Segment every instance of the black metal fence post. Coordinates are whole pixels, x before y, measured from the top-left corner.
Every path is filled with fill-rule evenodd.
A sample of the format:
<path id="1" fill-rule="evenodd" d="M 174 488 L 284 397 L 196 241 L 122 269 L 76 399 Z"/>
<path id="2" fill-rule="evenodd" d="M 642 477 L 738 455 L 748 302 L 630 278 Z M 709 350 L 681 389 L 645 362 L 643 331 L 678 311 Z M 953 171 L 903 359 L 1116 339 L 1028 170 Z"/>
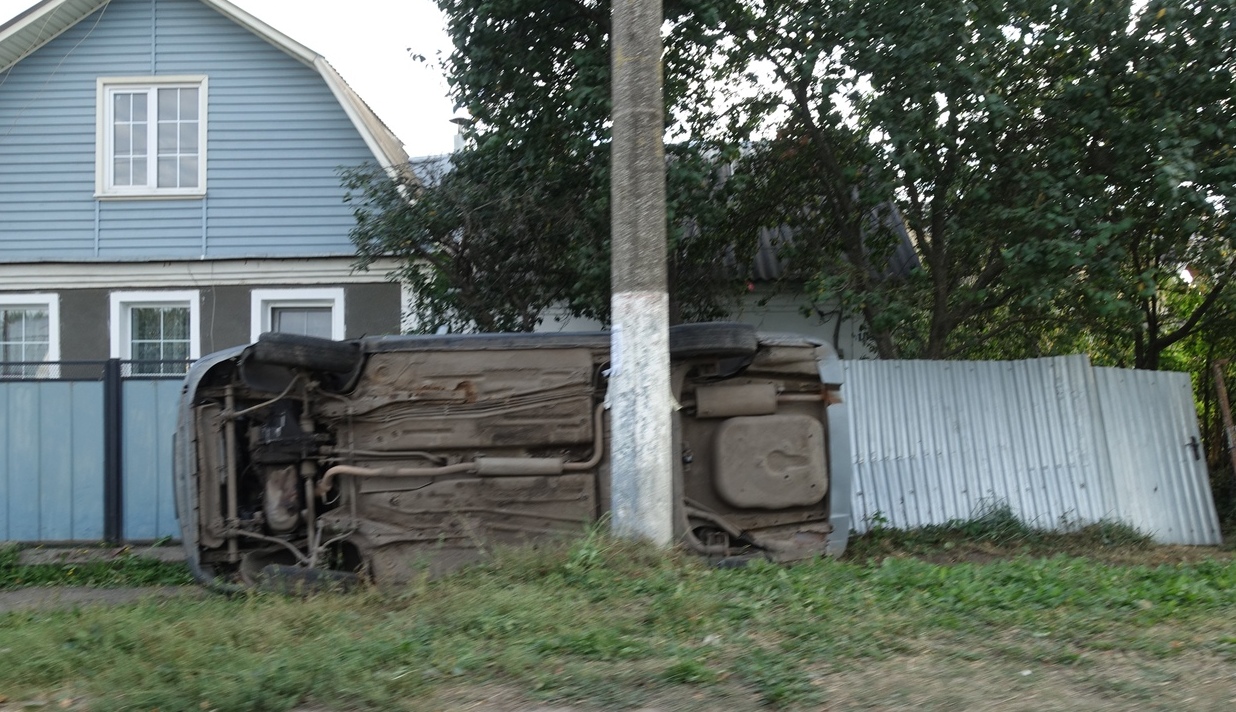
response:
<path id="1" fill-rule="evenodd" d="M 111 543 L 119 543 L 124 539 L 123 518 L 122 438 L 122 372 L 120 359 L 109 359 L 104 366 L 103 406 L 104 434 L 104 472 L 103 495 L 104 517 L 103 521 L 104 539 Z"/>

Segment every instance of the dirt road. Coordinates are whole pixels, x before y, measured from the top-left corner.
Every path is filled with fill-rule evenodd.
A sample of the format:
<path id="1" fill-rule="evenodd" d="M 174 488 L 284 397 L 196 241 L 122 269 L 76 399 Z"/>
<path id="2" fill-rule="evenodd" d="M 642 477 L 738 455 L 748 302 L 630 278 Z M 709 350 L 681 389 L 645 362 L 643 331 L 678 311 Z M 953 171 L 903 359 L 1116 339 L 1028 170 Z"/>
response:
<path id="1" fill-rule="evenodd" d="M 199 597 L 209 594 L 199 586 L 165 586 L 159 587 L 109 588 L 65 587 L 34 587 L 0 592 L 0 614 L 18 611 L 35 610 L 61 610 L 90 605 L 117 605 L 131 603 L 150 598 Z"/>

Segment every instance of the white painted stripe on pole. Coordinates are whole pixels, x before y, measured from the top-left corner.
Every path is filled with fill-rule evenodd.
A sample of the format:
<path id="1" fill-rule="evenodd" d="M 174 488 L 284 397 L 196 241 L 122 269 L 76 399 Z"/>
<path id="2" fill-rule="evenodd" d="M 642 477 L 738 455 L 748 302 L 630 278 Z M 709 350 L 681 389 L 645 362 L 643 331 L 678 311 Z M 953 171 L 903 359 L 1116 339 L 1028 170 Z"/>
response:
<path id="1" fill-rule="evenodd" d="M 612 308 L 615 328 L 611 337 L 611 362 L 622 365 L 611 377 L 607 394 L 611 408 L 612 522 L 615 535 L 626 538 L 646 540 L 665 547 L 671 544 L 673 535 L 673 453 L 668 341 L 668 295 L 664 292 L 637 291 L 612 294 Z"/>

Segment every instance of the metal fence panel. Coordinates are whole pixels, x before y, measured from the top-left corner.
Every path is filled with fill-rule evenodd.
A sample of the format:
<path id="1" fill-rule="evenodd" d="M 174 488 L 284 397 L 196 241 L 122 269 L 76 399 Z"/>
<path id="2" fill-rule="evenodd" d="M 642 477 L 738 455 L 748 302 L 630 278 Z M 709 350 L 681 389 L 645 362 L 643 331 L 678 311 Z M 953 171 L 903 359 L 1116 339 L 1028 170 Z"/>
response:
<path id="1" fill-rule="evenodd" d="M 103 427 L 99 414 L 102 408 L 102 384 L 97 382 L 13 381 L 0 383 L 0 496 L 4 503 L 0 510 L 0 540 L 35 541 L 80 541 L 101 539 L 103 535 L 102 482 Z"/>
<path id="2" fill-rule="evenodd" d="M 1096 444 L 1097 421 L 1090 365 L 1085 355 L 1015 362 L 847 361 L 846 397 L 853 412 L 855 530 L 862 532 L 876 521 L 902 529 L 972 517 L 985 506 L 1007 503 L 1021 519 L 1049 528 L 1063 521 L 1095 521 L 1109 516 L 1106 452 Z"/>
<path id="3" fill-rule="evenodd" d="M 1213 502 L 1189 374 L 1181 373 L 1095 368 L 1095 375 L 1104 416 L 1104 430 L 1111 453 L 1118 503 L 1124 520 L 1163 543 L 1218 545 L 1221 541 L 1217 513 Z"/>
<path id="4" fill-rule="evenodd" d="M 1122 519 L 1164 543 L 1217 544 L 1219 533 L 1204 460 L 1193 460 L 1191 442 L 1200 442 L 1187 375 L 1093 368 L 1085 355 L 1023 361 L 993 362 L 847 361 L 845 395 L 852 412 L 854 530 L 862 533 L 876 522 L 897 528 L 912 528 L 972 517 L 988 506 L 1006 504 L 1024 521 L 1043 528 L 1067 528 L 1103 520 Z"/>
<path id="5" fill-rule="evenodd" d="M 160 379 L 146 380 L 126 379 L 123 383 L 121 400 L 122 406 L 123 538 L 131 540 L 147 540 L 180 536 L 175 511 L 172 472 L 172 442 L 177 416 L 177 405 L 183 382 L 179 379 Z"/>

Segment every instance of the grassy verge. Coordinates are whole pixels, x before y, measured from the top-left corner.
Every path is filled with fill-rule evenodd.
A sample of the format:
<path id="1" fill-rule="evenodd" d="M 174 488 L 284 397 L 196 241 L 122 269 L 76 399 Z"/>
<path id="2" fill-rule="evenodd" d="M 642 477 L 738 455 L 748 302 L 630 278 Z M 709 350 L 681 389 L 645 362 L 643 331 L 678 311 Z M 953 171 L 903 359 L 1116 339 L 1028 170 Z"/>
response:
<path id="1" fill-rule="evenodd" d="M 39 586 L 77 586 L 110 587 L 171 585 L 185 585 L 193 582 L 184 563 L 173 563 L 137 556 L 127 551 L 98 560 L 76 563 L 23 564 L 17 546 L 0 546 L 0 590 Z"/>
<path id="2" fill-rule="evenodd" d="M 1068 555 L 940 565 L 918 558 L 894 556 L 807 562 L 791 567 L 757 564 L 742 570 L 716 570 L 693 558 L 658 554 L 593 535 L 567 546 L 501 553 L 491 564 L 435 581 L 424 580 L 403 589 L 297 599 L 272 595 L 155 602 L 116 608 L 13 614 L 0 617 L 0 691 L 11 700 L 34 700 L 67 708 L 191 710 L 285 710 L 310 703 L 327 709 L 510 709 L 534 700 L 574 705 L 579 709 L 745 710 L 881 707 L 982 709 L 987 696 L 1041 696 L 1026 709 L 1122 709 L 1183 691 L 1203 695 L 1208 680 L 1236 680 L 1236 564 L 1227 559 L 1151 565 L 1114 564 Z M 1218 710 L 1235 687 L 1226 683 L 1214 691 Z"/>

